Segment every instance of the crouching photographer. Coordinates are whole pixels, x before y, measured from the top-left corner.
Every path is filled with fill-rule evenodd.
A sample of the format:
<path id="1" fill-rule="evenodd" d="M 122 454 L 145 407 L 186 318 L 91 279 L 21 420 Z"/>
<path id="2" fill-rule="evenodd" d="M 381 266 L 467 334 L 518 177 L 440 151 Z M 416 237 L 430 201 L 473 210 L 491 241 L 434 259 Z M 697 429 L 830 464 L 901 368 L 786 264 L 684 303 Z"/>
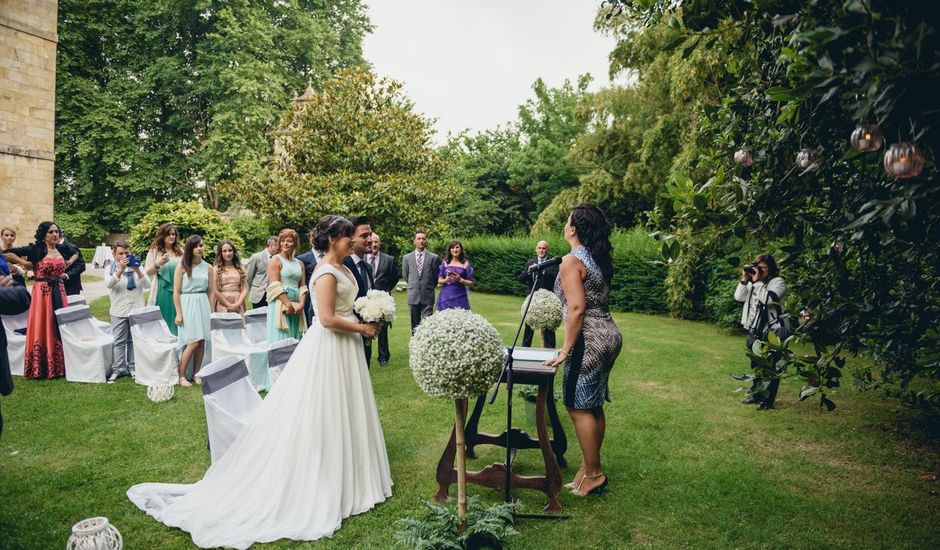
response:
<path id="1" fill-rule="evenodd" d="M 783 340 L 789 335 L 786 319 L 782 316 L 781 304 L 786 294 L 786 283 L 779 273 L 777 265 L 773 257 L 768 254 L 760 254 L 744 267 L 734 295 L 736 301 L 744 303 L 741 319 L 742 326 L 748 330 L 747 339 L 747 349 L 751 349 L 756 340 L 766 341 L 769 332 L 773 332 Z M 758 410 L 767 410 L 773 407 L 779 384 L 779 377 L 774 377 L 764 389 L 764 378 L 758 376 L 754 380 L 749 395 L 742 403 L 749 404 L 758 404 Z M 752 370 L 759 366 L 752 358 Z"/>

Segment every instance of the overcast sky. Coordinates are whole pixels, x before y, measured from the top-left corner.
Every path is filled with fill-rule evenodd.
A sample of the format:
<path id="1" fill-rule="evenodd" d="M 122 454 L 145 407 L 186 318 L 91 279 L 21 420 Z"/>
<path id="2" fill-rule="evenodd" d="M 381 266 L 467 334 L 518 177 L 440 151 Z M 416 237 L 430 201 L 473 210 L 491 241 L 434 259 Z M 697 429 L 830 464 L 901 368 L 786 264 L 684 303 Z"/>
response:
<path id="1" fill-rule="evenodd" d="M 532 97 L 531 84 L 541 76 L 549 86 L 558 86 L 567 78 L 576 83 L 577 75 L 588 72 L 595 78 L 591 90 L 608 85 L 608 55 L 614 46 L 614 39 L 593 31 L 593 22 L 600 0 L 366 0 L 375 32 L 365 38 L 364 53 L 378 74 L 402 81 L 417 111 L 437 119 L 435 142 L 445 142 L 448 131 L 492 129 L 516 118 L 518 105 Z"/>

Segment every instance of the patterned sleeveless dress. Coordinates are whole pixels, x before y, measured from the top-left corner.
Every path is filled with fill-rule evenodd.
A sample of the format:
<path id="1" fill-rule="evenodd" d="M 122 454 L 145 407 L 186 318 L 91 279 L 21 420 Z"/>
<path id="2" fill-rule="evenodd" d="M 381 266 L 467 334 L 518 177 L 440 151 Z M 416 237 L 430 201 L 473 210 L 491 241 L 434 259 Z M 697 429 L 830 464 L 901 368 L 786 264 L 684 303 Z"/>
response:
<path id="1" fill-rule="evenodd" d="M 622 336 L 609 312 L 609 289 L 601 270 L 586 248 L 578 247 L 569 252 L 586 266 L 587 274 L 583 281 L 586 305 L 581 332 L 565 364 L 563 379 L 563 398 L 566 407 L 584 410 L 602 407 L 605 401 L 610 401 L 608 382 L 609 374 L 622 348 Z M 559 275 L 556 279 L 554 289 L 562 303 L 563 317 L 567 322 L 568 306 Z"/>

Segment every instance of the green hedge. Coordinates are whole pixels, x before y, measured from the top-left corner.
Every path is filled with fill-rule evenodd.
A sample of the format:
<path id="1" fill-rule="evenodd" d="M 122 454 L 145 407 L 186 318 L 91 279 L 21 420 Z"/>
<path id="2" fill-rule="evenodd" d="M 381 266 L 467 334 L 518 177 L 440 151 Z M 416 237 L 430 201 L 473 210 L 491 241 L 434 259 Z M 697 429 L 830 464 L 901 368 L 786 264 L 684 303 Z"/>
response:
<path id="1" fill-rule="evenodd" d="M 91 265 L 95 252 L 96 248 L 79 248 L 79 249 L 86 264 Z"/>
<path id="2" fill-rule="evenodd" d="M 662 312 L 666 310 L 664 281 L 666 269 L 659 261 L 658 244 L 643 231 L 637 230 L 616 231 L 613 238 L 615 272 L 610 291 L 611 307 L 618 311 Z M 474 289 L 483 292 L 501 294 L 525 295 L 528 289 L 516 279 L 528 260 L 535 256 L 534 248 L 537 241 L 543 239 L 549 243 L 551 256 L 562 255 L 570 251 L 568 245 L 561 236 L 544 238 L 534 237 L 506 237 L 482 236 L 460 239 L 474 268 L 475 282 Z M 442 257 L 447 241 L 432 243 L 432 250 Z"/>

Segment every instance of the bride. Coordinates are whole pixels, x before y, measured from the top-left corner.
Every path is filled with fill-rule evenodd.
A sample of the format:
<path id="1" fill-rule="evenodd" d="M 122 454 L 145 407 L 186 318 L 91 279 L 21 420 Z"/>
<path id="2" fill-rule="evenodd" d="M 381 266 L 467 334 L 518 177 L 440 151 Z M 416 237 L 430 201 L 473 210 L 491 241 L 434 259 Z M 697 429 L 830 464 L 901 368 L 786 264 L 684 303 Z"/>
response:
<path id="1" fill-rule="evenodd" d="M 280 539 L 313 540 L 332 535 L 346 517 L 367 511 L 390 496 L 392 483 L 385 445 L 360 337 L 375 337 L 378 326 L 358 322 L 352 311 L 357 288 L 354 276 L 340 263 L 349 252 L 354 228 L 346 218 L 326 215 L 314 229 L 316 249 L 326 252 L 313 273 L 314 286 L 313 305 L 317 320 L 305 334 L 276 385 L 222 458 L 210 466 L 203 479 L 193 484 L 144 483 L 131 487 L 126 494 L 135 505 L 162 523 L 188 531 L 197 546 L 246 548 L 255 543 Z"/>

